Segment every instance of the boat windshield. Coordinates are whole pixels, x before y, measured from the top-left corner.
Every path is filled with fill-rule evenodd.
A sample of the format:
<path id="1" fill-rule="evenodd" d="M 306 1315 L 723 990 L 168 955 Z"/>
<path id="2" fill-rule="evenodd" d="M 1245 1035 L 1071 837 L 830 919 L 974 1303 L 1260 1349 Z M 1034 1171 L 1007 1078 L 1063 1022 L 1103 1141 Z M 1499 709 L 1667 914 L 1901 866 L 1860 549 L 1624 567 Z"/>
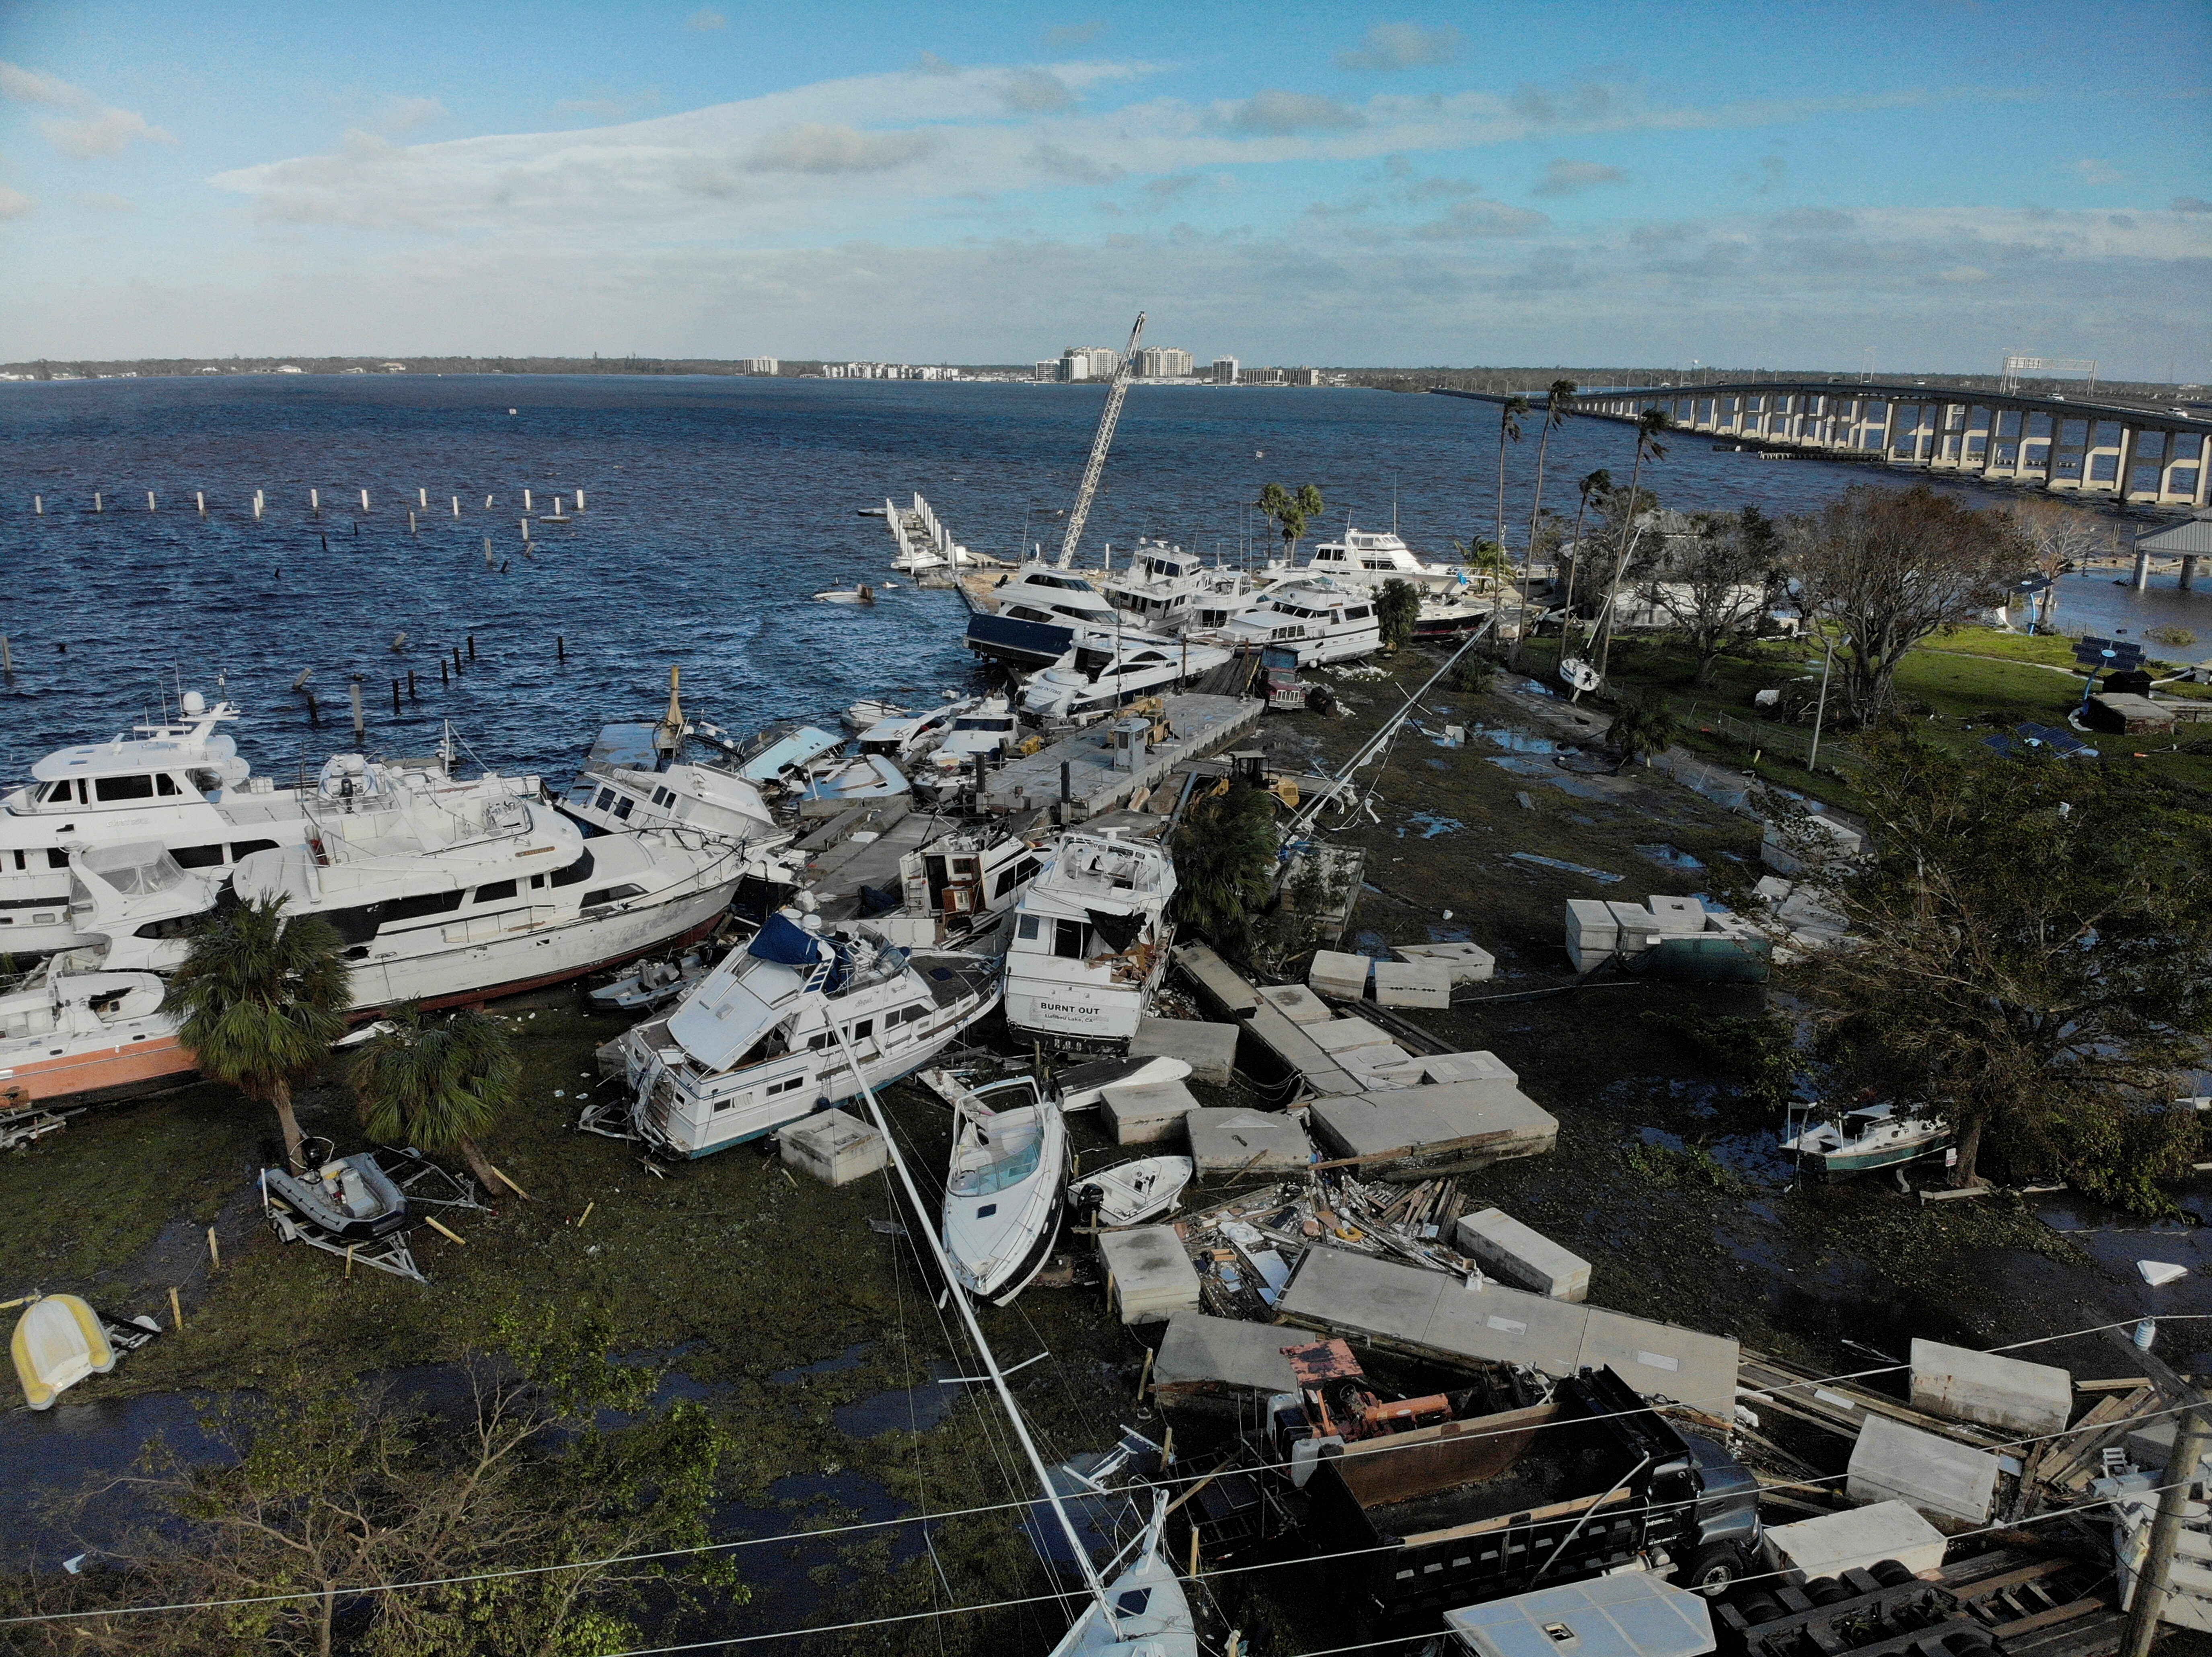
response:
<path id="1" fill-rule="evenodd" d="M 1002 1193 L 1034 1174 L 1041 1160 L 1043 1139 L 1032 1124 L 1022 1126 L 994 1125 L 993 1132 L 997 1145 L 963 1156 L 963 1165 L 954 1171 L 950 1183 L 952 1194 L 963 1197 L 983 1197 Z"/>

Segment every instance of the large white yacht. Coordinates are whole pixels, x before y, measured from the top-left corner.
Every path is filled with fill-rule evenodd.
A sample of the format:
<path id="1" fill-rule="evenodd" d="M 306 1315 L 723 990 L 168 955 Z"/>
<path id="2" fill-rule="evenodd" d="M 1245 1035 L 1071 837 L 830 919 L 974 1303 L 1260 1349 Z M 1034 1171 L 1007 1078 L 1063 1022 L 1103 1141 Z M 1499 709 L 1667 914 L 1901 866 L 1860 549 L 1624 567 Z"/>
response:
<path id="1" fill-rule="evenodd" d="M 974 652 L 1024 670 L 1048 665 L 1064 655 L 1079 640 L 1111 634 L 1128 627 L 1120 612 L 1082 574 L 1035 559 L 1001 579 L 988 593 L 992 608 L 971 607 L 963 642 Z"/>
<path id="2" fill-rule="evenodd" d="M 1168 852 L 1154 843 L 1122 840 L 1114 829 L 1094 833 L 1071 831 L 1042 856 L 1042 868 L 1021 896 L 1006 964 L 1006 1023 L 1018 1035 L 1085 1050 L 1115 1052 L 1125 1048 L 1167 964 L 1172 927 L 1164 914 L 1177 883 Z"/>
<path id="3" fill-rule="evenodd" d="M 1295 652 L 1297 666 L 1304 667 L 1367 656 L 1380 647 L 1381 639 L 1371 594 L 1340 586 L 1331 578 L 1315 578 L 1281 587 L 1223 627 L 1194 634 L 1207 643 L 1231 649 L 1272 646 Z"/>
<path id="4" fill-rule="evenodd" d="M 1054 664 L 1034 676 L 1024 690 L 1021 703 L 1023 716 L 1054 730 L 1092 721 L 1134 697 L 1171 689 L 1230 660 L 1230 652 L 1212 644 L 1158 639 L 1141 634 L 1126 634 L 1120 638 L 1078 643 Z"/>
<path id="5" fill-rule="evenodd" d="M 672 732 L 665 721 L 659 725 L 614 722 L 603 726 L 559 807 L 590 835 L 629 833 L 647 828 L 684 828 L 745 847 L 749 860 L 775 878 L 787 878 L 775 854 L 793 839 L 792 830 L 778 826 L 758 787 L 727 765 L 687 762 L 681 756 L 694 727 L 683 722 Z"/>
<path id="6" fill-rule="evenodd" d="M 221 874 L 252 853 L 304 841 L 308 827 L 296 792 L 252 777 L 233 738 L 217 727 L 240 716 L 228 700 L 210 706 L 200 692 L 183 693 L 179 722 L 146 723 L 107 742 L 64 748 L 35 762 L 30 782 L 0 798 L 0 951 L 21 958 L 74 948 L 85 942 L 70 921 L 70 849 L 153 841 L 163 847 L 179 866 Z"/>
<path id="7" fill-rule="evenodd" d="M 1012 748 L 1020 739 L 1018 717 L 1008 695 L 995 694 L 980 698 L 954 719 L 951 731 L 913 774 L 916 786 L 927 791 L 959 787 L 979 759 L 987 761 Z"/>
<path id="8" fill-rule="evenodd" d="M 229 888 L 244 902 L 283 896 L 291 913 L 324 916 L 345 942 L 356 1011 L 413 998 L 434 1005 L 460 1004 L 558 982 L 704 936 L 717 922 L 744 870 L 744 848 L 695 830 L 671 828 L 591 837 L 542 799 L 536 779 L 491 775 L 459 783 L 433 767 L 390 766 L 343 754 L 328 762 L 311 797 L 302 799 L 309 840 L 252 853 L 231 869 Z M 80 853 L 72 860 L 72 924 L 87 944 L 67 956 L 72 967 L 84 969 L 168 971 L 183 961 L 191 920 L 216 901 L 216 882 L 179 869 L 157 844 Z"/>
<path id="9" fill-rule="evenodd" d="M 1314 547 L 1305 570 L 1309 575 L 1328 575 L 1347 587 L 1371 589 L 1389 580 L 1401 580 L 1428 592 L 1471 584 L 1474 577 L 1462 565 L 1423 561 L 1395 531 L 1361 531 L 1348 525 L 1341 540 L 1320 542 Z"/>
<path id="10" fill-rule="evenodd" d="M 662 1154 L 689 1158 L 750 1141 L 860 1092 L 863 1075 L 869 1088 L 881 1087 L 928 1062 L 1000 999 L 997 962 L 988 957 L 960 952 L 911 952 L 894 945 L 864 922 L 818 930 L 818 917 L 778 910 L 744 949 L 732 951 L 667 1017 L 640 1025 L 620 1039 L 629 1097 L 619 1104 L 587 1107 L 579 1126 L 621 1137 L 638 1137 Z"/>
<path id="11" fill-rule="evenodd" d="M 1167 543 L 1140 539 L 1127 568 L 1107 576 L 1100 589 L 1109 601 L 1137 625 L 1164 634 L 1222 627 L 1279 587 L 1300 578 L 1285 566 L 1274 563 L 1255 574 L 1206 564 L 1199 555 Z"/>

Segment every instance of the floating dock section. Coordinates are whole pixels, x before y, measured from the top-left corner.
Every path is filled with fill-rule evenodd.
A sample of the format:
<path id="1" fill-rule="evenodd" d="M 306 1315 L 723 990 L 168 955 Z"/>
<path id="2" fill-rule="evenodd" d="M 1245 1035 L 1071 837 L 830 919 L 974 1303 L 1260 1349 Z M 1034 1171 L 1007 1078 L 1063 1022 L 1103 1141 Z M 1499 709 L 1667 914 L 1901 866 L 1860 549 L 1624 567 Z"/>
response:
<path id="1" fill-rule="evenodd" d="M 1155 788 L 1180 764 L 1210 755 L 1257 724 L 1266 705 L 1261 700 L 1192 694 L 1166 695 L 1164 716 L 1173 739 L 1154 746 L 1138 739 L 1132 747 L 1112 719 L 1072 733 L 1024 757 L 1012 757 L 988 774 L 980 804 L 986 811 L 1004 812 L 1063 804 L 1063 820 L 1076 822 L 1121 805 L 1141 790 Z"/>

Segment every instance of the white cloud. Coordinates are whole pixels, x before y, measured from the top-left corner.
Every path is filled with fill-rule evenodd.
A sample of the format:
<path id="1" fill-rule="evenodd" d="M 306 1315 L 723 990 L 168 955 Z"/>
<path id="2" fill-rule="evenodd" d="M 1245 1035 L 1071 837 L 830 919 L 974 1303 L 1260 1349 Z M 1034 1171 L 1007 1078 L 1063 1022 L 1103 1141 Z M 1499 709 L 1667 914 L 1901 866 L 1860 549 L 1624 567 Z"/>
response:
<path id="1" fill-rule="evenodd" d="M 176 139 L 137 112 L 101 104 L 88 92 L 58 78 L 0 60 L 0 95 L 13 100 L 79 112 L 76 115 L 40 121 L 40 130 L 61 154 L 82 161 L 120 154 L 137 138 L 173 143 Z"/>
<path id="2" fill-rule="evenodd" d="M 1075 107 L 1075 98 L 1068 88 L 1058 76 L 1042 70 L 1029 70 L 1011 74 L 1004 82 L 1001 94 L 1007 109 L 1024 113 L 1056 113 Z"/>
<path id="3" fill-rule="evenodd" d="M 403 132 L 449 118 L 449 112 L 439 99 L 427 96 L 408 95 L 390 98 L 378 116 L 378 124 L 388 131 Z"/>
<path id="4" fill-rule="evenodd" d="M 0 221 L 25 216 L 33 211 L 35 205 L 33 198 L 4 185 L 0 185 Z"/>
<path id="5" fill-rule="evenodd" d="M 1460 31 L 1449 26 L 1432 29 L 1409 23 L 1381 22 L 1370 27 L 1358 50 L 1341 50 L 1335 54 L 1336 65 L 1346 70 L 1385 72 L 1451 62 L 1457 55 L 1462 43 Z"/>
<path id="6" fill-rule="evenodd" d="M 938 145 L 934 136 L 927 132 L 861 132 L 850 127 L 810 123 L 799 124 L 769 136 L 744 163 L 752 171 L 819 174 L 878 172 L 905 165 L 931 153 Z"/>
<path id="7" fill-rule="evenodd" d="M 2071 163 L 2071 169 L 2086 182 L 2094 185 L 2109 185 L 2123 182 L 2128 175 L 2106 161 L 2094 158 L 2084 158 Z"/>
<path id="8" fill-rule="evenodd" d="M 1490 200 L 1476 198 L 1455 203 L 1440 218 L 1414 226 L 1409 234 L 1426 241 L 1454 241 L 1476 238 L 1525 236 L 1549 223 L 1545 215 Z"/>
<path id="9" fill-rule="evenodd" d="M 1990 275 L 1986 270 L 1978 266 L 1967 264 L 1951 267 L 1937 273 L 1942 280 L 1956 283 L 1977 283 L 1988 281 Z"/>
<path id="10" fill-rule="evenodd" d="M 727 20 L 722 14 L 710 7 L 703 7 L 686 19 L 685 28 L 692 32 L 706 33 L 723 30 L 727 27 Z"/>
<path id="11" fill-rule="evenodd" d="M 1335 100 L 1320 95 L 1269 88 L 1243 100 L 1220 107 L 1219 120 L 1227 130 L 1249 135 L 1279 137 L 1316 131 L 1342 130 L 1365 124 L 1364 116 Z"/>
<path id="12" fill-rule="evenodd" d="M 1628 175 L 1620 168 L 1595 162 L 1556 158 L 1548 163 L 1541 179 L 1530 192 L 1538 196 L 1563 196 L 1575 194 L 1602 185 L 1625 182 Z"/>

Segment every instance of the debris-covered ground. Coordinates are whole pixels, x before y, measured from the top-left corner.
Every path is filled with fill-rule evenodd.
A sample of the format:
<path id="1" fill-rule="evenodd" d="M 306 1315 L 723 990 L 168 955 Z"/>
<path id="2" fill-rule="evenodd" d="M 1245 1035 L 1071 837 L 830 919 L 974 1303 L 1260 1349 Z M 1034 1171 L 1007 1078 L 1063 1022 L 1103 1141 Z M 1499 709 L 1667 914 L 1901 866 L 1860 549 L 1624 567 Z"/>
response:
<path id="1" fill-rule="evenodd" d="M 110 1312 L 167 1314 L 177 1288 L 186 1322 L 40 1417 L 16 1409 L 0 1425 L 0 1464 L 20 1562 L 52 1569 L 64 1539 L 30 1517 L 33 1490 L 121 1468 L 152 1430 L 190 1442 L 193 1395 L 252 1385 L 300 1354 L 331 1375 L 408 1376 L 461 1356 L 507 1305 L 605 1303 L 626 1350 L 671 1365 L 670 1387 L 710 1399 L 744 1423 L 723 1524 L 756 1536 L 1009 1502 L 1030 1496 L 1026 1472 L 975 1370 L 884 1181 L 828 1190 L 748 1147 L 654 1174 L 629 1145 L 573 1132 L 580 1090 L 599 1086 L 591 1052 L 618 1027 L 557 996 L 510 1011 L 527 1065 L 526 1107 L 486 1147 L 531 1198 L 456 1222 L 463 1243 L 417 1235 L 427 1286 L 377 1275 L 269 1235 L 252 1184 L 276 1147 L 266 1109 L 209 1086 L 90 1114 L 0 1165 L 0 1290 L 77 1290 Z M 1382 766 L 1362 773 L 1375 809 L 1325 835 L 1365 848 L 1367 881 L 1344 945 L 1380 956 L 1389 944 L 1469 938 L 1498 955 L 1496 979 L 1462 991 L 1449 1011 L 1406 1013 L 1452 1051 L 1494 1050 L 1561 1126 L 1553 1154 L 1413 1186 L 1360 1175 L 1358 1198 L 1418 1230 L 1449 1213 L 1494 1205 L 1591 1262 L 1594 1303 L 1721 1333 L 1821 1373 L 1874 1367 L 1918 1334 L 1982 1347 L 2162 1313 L 2212 1314 L 2202 1274 L 2150 1290 L 2132 1269 L 2142 1257 L 2198 1263 L 2191 1232 L 2148 1231 L 2059 1195 L 1923 1205 L 1886 1178 L 1831 1188 L 1799 1184 L 1774 1153 L 1776 1076 L 1754 1039 L 1760 991 L 1598 977 L 1573 987 L 1559 925 L 1566 898 L 1736 891 L 1754 871 L 1757 826 L 1641 768 L 1610 776 L 1561 706 L 1501 679 L 1492 694 L 1434 695 Z M 744 1551 L 739 1567 L 760 1591 L 727 1633 L 1018 1599 L 1049 1588 L 1009 1511 L 898 1527 Z M 1106 1447 L 1126 1423 L 1157 1437 L 1165 1423 L 1133 1395 L 1143 1346 L 1106 1314 L 1103 1286 L 1079 1259 L 983 1322 L 1009 1367 L 1043 1352 L 1013 1383 L 1052 1456 Z M 1271 714 L 1261 736 L 1285 769 L 1340 763 L 1437 659 L 1408 651 L 1373 676 L 1334 680 L 1350 715 Z M 1293 1568 L 1220 1578 L 1215 1596 L 1267 1654 L 1342 1643 L 1339 1609 Z M 969 1613 L 823 1639 L 823 1649 L 1043 1651 L 1065 1621 L 1048 1604 Z M 950 1113 L 915 1089 L 889 1098 L 916 1170 L 940 1168 L 951 1142 Z M 2134 1375 L 2122 1347 L 2096 1335 L 2037 1352 L 2082 1375 Z M 304 1100 L 307 1128 L 357 1144 L 347 1098 L 331 1083 Z M 1094 1112 L 1071 1120 L 1083 1169 L 1170 1147 L 1110 1147 Z M 2208 1325 L 2172 1323 L 2159 1350 L 2185 1372 L 2212 1367 Z M 1790 1440 L 1806 1462 L 1835 1471 L 1848 1447 L 1816 1431 Z M 1204 1103 L 1257 1103 L 1258 1094 L 1195 1087 Z M 1194 1187 L 1186 1210 L 1213 1208 L 1231 1193 Z"/>

